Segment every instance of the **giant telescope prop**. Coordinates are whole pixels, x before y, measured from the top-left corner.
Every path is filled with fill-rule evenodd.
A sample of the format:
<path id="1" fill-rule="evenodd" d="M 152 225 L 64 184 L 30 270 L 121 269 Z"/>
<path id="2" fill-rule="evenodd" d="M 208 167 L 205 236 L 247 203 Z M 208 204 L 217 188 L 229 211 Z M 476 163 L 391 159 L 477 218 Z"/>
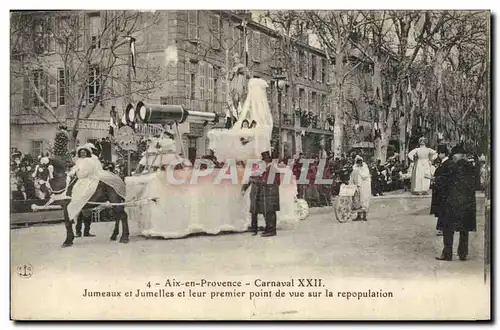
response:
<path id="1" fill-rule="evenodd" d="M 135 120 L 139 119 L 142 123 L 149 124 L 165 124 L 174 122 L 180 124 L 185 122 L 192 123 L 201 123 L 205 125 L 209 123 L 215 124 L 219 122 L 219 117 L 216 113 L 210 112 L 205 112 L 186 110 L 180 105 L 147 105 L 140 100 L 135 108 L 131 107 L 127 107 L 128 111 L 127 118 Z"/>
<path id="2" fill-rule="evenodd" d="M 199 123 L 205 126 L 209 124 L 217 124 L 219 121 L 219 117 L 216 113 L 210 112 L 205 112 L 186 110 L 182 105 L 148 105 L 140 100 L 135 107 L 129 103 L 126 107 L 122 121 L 128 125 L 122 127 L 118 132 L 117 141 L 123 149 L 128 150 L 128 160 L 129 176 L 131 172 L 130 167 L 131 163 L 130 158 L 130 152 L 135 149 L 138 141 L 138 137 L 133 128 L 137 123 L 148 124 L 158 124 L 162 125 L 169 124 L 175 124 L 176 135 L 180 142 L 183 156 L 187 155 L 181 138 L 178 125 L 184 123 Z"/>

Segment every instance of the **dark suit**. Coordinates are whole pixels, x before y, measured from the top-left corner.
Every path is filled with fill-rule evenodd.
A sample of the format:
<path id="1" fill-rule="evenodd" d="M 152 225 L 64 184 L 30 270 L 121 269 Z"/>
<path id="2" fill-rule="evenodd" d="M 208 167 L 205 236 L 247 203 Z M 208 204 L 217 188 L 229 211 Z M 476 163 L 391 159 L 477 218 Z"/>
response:
<path id="1" fill-rule="evenodd" d="M 441 220 L 444 214 L 444 204 L 448 195 L 448 191 L 450 186 L 451 166 L 453 165 L 453 161 L 451 159 L 447 159 L 439 165 L 436 169 L 434 175 L 434 181 L 432 185 L 432 196 L 430 214 L 435 215 L 438 219 L 436 229 L 438 230 L 442 230 Z"/>
<path id="2" fill-rule="evenodd" d="M 458 250 L 458 254 L 461 259 L 466 259 L 468 254 L 468 231 L 476 231 L 476 210 L 474 167 L 462 158 L 450 166 L 451 171 L 448 194 L 444 204 L 443 212 L 440 216 L 439 229 L 443 230 L 443 244 L 444 242 L 443 256 L 449 259 L 452 257 L 453 240 L 455 231 L 460 232 L 460 238 Z"/>
<path id="3" fill-rule="evenodd" d="M 257 231 L 257 224 L 258 214 L 263 214 L 265 218 L 266 224 L 265 232 L 272 233 L 276 233 L 276 229 L 277 219 L 276 212 L 280 210 L 279 188 L 280 180 L 279 173 L 277 173 L 272 183 L 268 184 L 268 175 L 269 177 L 271 167 L 268 165 L 266 171 L 258 177 L 252 178 L 250 183 L 243 186 L 243 190 L 246 191 L 251 184 L 250 199 L 251 204 L 249 210 L 252 215 L 252 219 L 251 228 L 253 231 Z"/>

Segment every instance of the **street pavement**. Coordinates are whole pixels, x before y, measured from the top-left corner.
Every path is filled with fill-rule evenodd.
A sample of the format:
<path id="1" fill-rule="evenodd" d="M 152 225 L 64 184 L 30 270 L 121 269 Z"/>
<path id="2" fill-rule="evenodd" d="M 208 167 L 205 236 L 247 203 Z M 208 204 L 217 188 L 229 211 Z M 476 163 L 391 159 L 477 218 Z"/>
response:
<path id="1" fill-rule="evenodd" d="M 31 227 L 11 230 L 11 256 L 13 279 L 18 265 L 29 264 L 33 266 L 32 286 L 37 283 L 37 287 L 65 283 L 75 290 L 75 282 L 105 283 L 106 279 L 129 281 L 141 285 L 149 278 L 162 278 L 175 275 L 179 278 L 215 278 L 261 276 L 272 278 L 295 276 L 322 277 L 338 283 L 342 281 L 360 282 L 391 283 L 398 288 L 403 282 L 408 290 L 423 290 L 421 294 L 429 294 L 424 285 L 420 287 L 418 283 L 428 282 L 443 289 L 442 281 L 450 281 L 459 292 L 459 285 L 482 284 L 484 280 L 484 214 L 478 210 L 478 230 L 470 235 L 470 252 L 468 261 L 462 262 L 455 256 L 454 262 L 442 262 L 435 260 L 442 248 L 442 237 L 436 236 L 435 217 L 428 215 L 430 199 L 418 196 L 404 198 L 387 196 L 373 199 L 367 222 L 354 222 L 340 223 L 336 221 L 332 207 L 313 208 L 309 217 L 299 223 L 297 227 L 281 230 L 276 237 L 268 238 L 255 237 L 248 233 L 209 235 L 198 235 L 181 239 L 147 239 L 140 236 L 136 224 L 131 224 L 132 237 L 128 245 L 107 240 L 113 229 L 113 223 L 94 223 L 92 229 L 97 238 L 77 238 L 71 248 L 60 248 L 66 234 L 62 224 Z M 269 314 L 261 308 L 257 314 L 247 315 L 243 317 L 277 317 L 274 313 Z M 423 305 L 437 304 L 442 307 L 443 302 L 430 297 L 428 302 L 418 301 Z M 305 316 L 298 311 L 295 315 L 279 314 L 280 318 Z M 422 311 L 419 315 L 425 318 L 426 314 Z M 183 317 L 179 310 L 176 317 Z M 455 252 L 458 241 L 458 236 L 455 241 Z M 27 291 L 30 286 L 22 288 Z"/>

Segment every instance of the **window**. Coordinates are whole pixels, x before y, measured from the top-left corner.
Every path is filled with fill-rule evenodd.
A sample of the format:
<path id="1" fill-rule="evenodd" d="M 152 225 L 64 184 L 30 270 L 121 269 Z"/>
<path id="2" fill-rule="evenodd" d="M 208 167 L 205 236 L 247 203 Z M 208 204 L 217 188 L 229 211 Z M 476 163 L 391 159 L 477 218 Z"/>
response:
<path id="1" fill-rule="evenodd" d="M 100 33 L 101 27 L 101 17 L 99 16 L 91 16 L 90 19 L 90 25 L 91 41 L 91 45 L 92 49 L 102 48 L 101 47 Z"/>
<path id="2" fill-rule="evenodd" d="M 58 86 L 58 104 L 61 105 L 65 105 L 65 97 L 66 77 L 65 70 L 63 69 L 58 69 L 58 76 L 57 80 Z"/>
<path id="3" fill-rule="evenodd" d="M 312 79 L 312 54 L 310 53 L 308 53 L 306 57 L 307 65 L 307 76 L 306 78 Z"/>
<path id="4" fill-rule="evenodd" d="M 219 83 L 219 79 L 215 78 L 213 80 L 213 89 L 214 87 L 213 94 L 213 100 L 214 104 L 218 102 L 218 97 L 219 89 L 218 85 Z"/>
<path id="5" fill-rule="evenodd" d="M 305 55 L 303 51 L 299 51 L 299 61 L 298 65 L 299 71 L 299 76 L 304 76 L 304 69 Z"/>
<path id="6" fill-rule="evenodd" d="M 188 26 L 188 39 L 191 41 L 198 41 L 199 37 L 199 12 L 196 10 L 189 10 L 188 12 L 187 10 Z"/>
<path id="7" fill-rule="evenodd" d="M 227 87 L 226 80 L 224 76 L 225 75 L 222 75 L 220 80 L 221 88 L 221 100 L 222 102 L 226 102 L 227 92 L 226 93 Z"/>
<path id="8" fill-rule="evenodd" d="M 317 94 L 316 92 L 312 92 L 311 97 L 312 95 L 311 100 L 312 106 L 310 107 L 312 111 L 319 112 L 318 110 L 319 110 L 317 106 Z"/>
<path id="9" fill-rule="evenodd" d="M 44 74 L 42 70 L 34 70 L 33 73 L 33 82 L 39 94 L 42 99 L 46 100 L 48 96 L 47 93 L 47 78 L 45 74 Z M 33 101 L 33 106 L 38 107 L 43 106 L 43 104 L 40 100 L 36 94 L 34 90 L 33 91 L 32 97 Z"/>
<path id="10" fill-rule="evenodd" d="M 253 31 L 251 39 L 252 41 L 252 47 L 251 51 L 252 55 L 252 61 L 256 62 L 260 62 L 261 60 L 261 37 L 260 33 L 261 32 Z"/>
<path id="11" fill-rule="evenodd" d="M 38 54 L 51 53 L 55 51 L 55 39 L 54 35 L 55 23 L 55 19 L 52 17 L 48 17 L 44 18 L 35 19 L 34 24 L 34 30 L 33 39 L 34 51 Z"/>
<path id="12" fill-rule="evenodd" d="M 43 141 L 39 140 L 34 140 L 33 142 L 32 140 L 31 153 L 31 154 L 33 157 L 37 157 L 42 154 L 43 150 Z"/>
<path id="13" fill-rule="evenodd" d="M 241 55 L 243 47 L 243 39 L 244 41 L 243 35 L 243 31 L 239 29 L 235 26 L 232 31 L 232 42 L 230 50 L 230 52 L 237 53 L 235 54 Z"/>
<path id="14" fill-rule="evenodd" d="M 84 40 L 84 25 L 85 19 L 84 15 L 79 15 L 71 18 L 72 24 L 71 30 L 75 31 L 71 33 L 75 33 L 74 36 L 74 45 L 76 45 L 76 50 L 80 51 L 83 50 Z"/>
<path id="15" fill-rule="evenodd" d="M 317 67 L 317 57 L 314 55 L 312 55 L 311 58 L 311 67 L 312 65 L 311 72 L 311 79 L 314 80 L 315 80 L 317 76 L 317 71 L 316 73 Z"/>
<path id="16" fill-rule="evenodd" d="M 195 73 L 191 73 L 190 76 L 191 77 L 190 80 L 191 87 L 190 90 L 190 99 L 193 100 L 195 99 L 196 91 L 196 75 Z"/>
<path id="17" fill-rule="evenodd" d="M 212 15 L 210 18 L 210 44 L 212 48 L 216 50 L 220 50 L 221 48 L 221 43 L 223 38 L 222 33 L 222 22 L 219 16 L 217 15 Z"/>
<path id="18" fill-rule="evenodd" d="M 301 88 L 300 90 L 299 88 L 299 106 L 301 110 L 304 110 L 305 108 L 305 103 L 304 105 L 305 99 L 305 90 Z"/>
<path id="19" fill-rule="evenodd" d="M 99 97 L 100 81 L 100 75 L 99 68 L 95 66 L 89 68 L 88 87 L 88 102 L 90 103 L 94 103 L 97 99 Z"/>
<path id="20" fill-rule="evenodd" d="M 261 34 L 260 39 L 261 43 L 260 48 L 260 56 L 259 56 L 261 61 L 266 61 L 266 60 L 272 52 L 269 50 L 271 41 L 269 36 L 265 34 Z"/>
<path id="21" fill-rule="evenodd" d="M 322 109 L 325 110 L 327 109 L 327 96 L 325 95 L 321 95 L 321 99 L 322 99 L 321 103 L 322 105 Z"/>
<path id="22" fill-rule="evenodd" d="M 206 70 L 208 86 L 208 95 L 207 99 L 211 101 L 213 101 L 215 100 L 214 91 L 215 93 L 214 82 L 214 78 L 213 67 L 209 64 L 207 64 Z"/>
<path id="23" fill-rule="evenodd" d="M 205 69 L 206 67 L 202 64 L 200 64 L 199 67 L 199 71 L 200 85 L 199 90 L 200 88 L 200 99 L 201 101 L 205 100 L 205 92 L 206 84 L 205 86 L 206 78 L 206 73 Z"/>
<path id="24" fill-rule="evenodd" d="M 309 92 L 307 96 L 308 98 L 308 111 L 312 111 L 314 110 L 313 105 L 313 101 L 312 92 Z"/>
<path id="25" fill-rule="evenodd" d="M 321 59 L 321 80 L 319 80 L 323 83 L 327 81 L 326 78 L 326 68 L 327 66 L 326 61 L 325 59 Z"/>
<path id="26" fill-rule="evenodd" d="M 288 113 L 289 111 L 289 103 L 288 101 L 290 96 L 289 93 L 289 89 L 290 91 L 289 85 L 286 85 L 283 91 L 282 100 L 283 108 L 284 112 Z"/>

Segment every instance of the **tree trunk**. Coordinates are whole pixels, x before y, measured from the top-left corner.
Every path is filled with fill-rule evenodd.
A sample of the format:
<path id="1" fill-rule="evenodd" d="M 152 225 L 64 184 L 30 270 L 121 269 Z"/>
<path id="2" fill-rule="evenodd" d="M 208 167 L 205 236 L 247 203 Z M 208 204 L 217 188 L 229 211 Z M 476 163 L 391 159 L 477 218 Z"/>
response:
<path id="1" fill-rule="evenodd" d="M 335 82 L 333 91 L 334 97 L 334 119 L 333 144 L 333 150 L 335 157 L 340 157 L 343 152 L 344 126 L 344 103 L 343 84 L 345 68 L 344 61 L 344 48 L 340 37 L 337 37 L 335 63 L 334 70 L 330 70 L 334 74 L 333 81 Z"/>
<path id="2" fill-rule="evenodd" d="M 339 114 L 340 111 L 337 109 L 341 109 L 341 100 L 336 100 L 335 103 L 334 107 L 335 111 L 335 118 L 333 134 L 333 150 L 335 157 L 339 157 L 339 159 L 343 152 L 343 136 L 344 131 L 343 118 Z"/>
<path id="3" fill-rule="evenodd" d="M 376 116 L 375 121 L 378 122 L 378 128 L 380 131 L 380 136 L 374 141 L 375 147 L 375 160 L 381 160 L 382 163 L 385 163 L 387 155 L 387 149 L 392 130 L 392 115 L 386 116 L 386 111 L 383 105 L 383 96 L 384 96 L 382 88 L 382 77 L 381 73 L 383 65 L 379 56 L 374 56 L 374 73 L 372 79 L 373 93 L 373 98 L 376 108 Z M 391 113 L 392 109 L 389 109 L 389 114 Z M 390 124 L 387 120 L 391 119 Z"/>

